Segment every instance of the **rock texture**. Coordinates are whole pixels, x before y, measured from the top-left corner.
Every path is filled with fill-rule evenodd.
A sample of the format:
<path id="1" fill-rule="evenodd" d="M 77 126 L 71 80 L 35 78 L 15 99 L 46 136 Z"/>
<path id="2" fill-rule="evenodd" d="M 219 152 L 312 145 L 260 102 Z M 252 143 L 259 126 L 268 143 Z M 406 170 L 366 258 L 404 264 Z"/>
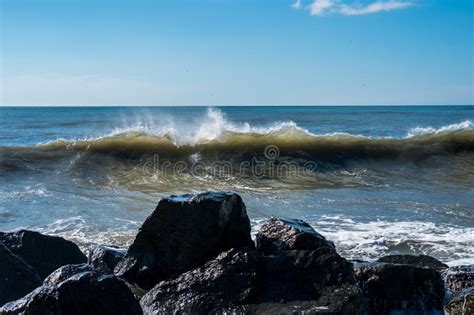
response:
<path id="1" fill-rule="evenodd" d="M 277 300 L 309 300 L 318 298 L 320 290 L 326 286 L 340 285 L 345 283 L 354 284 L 355 280 L 351 263 L 344 259 L 337 253 L 333 243 L 328 241 L 305 222 L 298 220 L 287 220 L 272 218 L 263 225 L 257 236 L 257 250 L 263 255 L 261 264 L 262 272 L 262 286 L 259 301 L 266 302 Z"/>
<path id="2" fill-rule="evenodd" d="M 78 314 L 122 314 L 126 315 L 131 314 L 140 314 L 142 313 L 139 303 L 135 298 L 124 282 L 111 275 L 103 275 L 93 272 L 86 272 L 75 275 L 56 285 L 43 285 L 21 299 L 5 304 L 0 310 L 0 314 L 69 314 L 73 315 Z"/>
<path id="3" fill-rule="evenodd" d="M 470 315 L 474 314 L 474 287 L 470 287 L 462 290 L 446 305 L 444 310 L 447 315 Z"/>
<path id="4" fill-rule="evenodd" d="M 421 268 L 442 269 L 448 268 L 448 266 L 435 258 L 425 255 L 388 255 L 390 256 L 385 256 L 378 259 L 378 262 L 398 264 L 409 265 Z"/>
<path id="5" fill-rule="evenodd" d="M 360 286 L 362 288 L 367 299 L 369 314 L 388 314 L 395 311 L 405 312 L 420 313 L 432 311 L 441 311 L 443 308 L 444 286 L 440 273 L 436 270 L 405 265 L 380 263 L 373 263 L 360 265 L 354 270 Z"/>
<path id="6" fill-rule="evenodd" d="M 97 245 L 89 249 L 88 256 L 88 263 L 98 270 L 104 273 L 110 274 L 114 274 L 114 269 L 118 263 L 124 256 L 126 251 L 119 248 L 108 246 L 101 245 Z"/>
<path id="7" fill-rule="evenodd" d="M 160 282 L 141 299 L 142 308 L 146 314 L 167 313 L 217 313 L 225 311 L 231 313 L 273 313 L 278 310 L 304 311 L 308 313 L 358 314 L 364 313 L 364 302 L 361 290 L 357 287 L 351 264 L 337 254 L 333 244 L 327 241 L 304 222 L 273 219 L 265 224 L 258 239 L 262 240 L 265 232 L 265 249 L 265 254 L 250 248 L 232 249 L 221 254 L 201 267 L 187 272 L 172 280 Z M 259 246 L 259 251 L 264 247 Z"/>
<path id="8" fill-rule="evenodd" d="M 375 314 L 440 314 L 443 310 L 443 297 L 446 303 L 444 310 L 448 315 L 474 314 L 473 266 L 448 267 L 430 256 L 394 255 L 382 257 L 376 263 L 359 262 L 354 265 L 339 255 L 333 243 L 325 238 L 304 221 L 272 218 L 262 226 L 256 237 L 256 247 L 250 236 L 250 222 L 242 199 L 237 194 L 221 192 L 176 196 L 162 199 L 155 210 L 145 221 L 127 252 L 113 247 L 99 245 L 89 248 L 87 260 L 76 245 L 61 238 L 24 230 L 8 233 L 0 233 L 0 305 L 7 301 L 0 309 L 0 314 L 73 314 L 328 314 L 356 315 Z"/>
<path id="9" fill-rule="evenodd" d="M 135 284 L 144 289 L 150 289 L 161 280 L 170 279 L 178 276 L 182 273 L 199 266 L 220 253 L 231 248 L 255 247 L 250 235 L 250 223 L 243 200 L 235 193 L 213 193 L 209 192 L 197 195 L 172 196 L 161 200 L 153 213 L 149 216 L 141 227 L 134 241 L 123 258 L 115 268 L 115 273 L 129 282 Z"/>
<path id="10" fill-rule="evenodd" d="M 324 247 L 317 250 L 299 250 L 287 251 L 276 256 L 263 256 L 261 259 L 261 275 L 259 283 L 259 294 L 257 300 L 258 303 L 265 303 L 279 301 L 295 301 L 316 300 L 320 298 L 325 287 L 342 285 L 343 284 L 354 284 L 355 280 L 351 264 L 341 257 L 333 250 Z"/>
<path id="11" fill-rule="evenodd" d="M 302 301 L 284 301 L 242 305 L 234 308 L 224 310 L 229 314 L 322 314 L 355 315 L 362 315 L 366 314 L 364 306 L 364 301 L 360 289 L 356 286 L 345 284 L 345 285 L 333 287 L 328 287 L 321 291 L 322 294 L 318 300 Z"/>
<path id="12" fill-rule="evenodd" d="M 256 251 L 251 249 L 232 249 L 221 254 L 201 267 L 185 273 L 173 280 L 159 283 L 141 299 L 141 304 L 145 314 L 170 314 L 174 313 L 189 314 L 199 313 L 203 314 L 219 312 L 221 310 L 248 303 L 252 296 L 253 291 L 256 284 L 257 274 L 258 255 Z"/>
<path id="13" fill-rule="evenodd" d="M 77 245 L 60 237 L 44 235 L 37 232 L 25 230 L 5 233 L 0 232 L 0 242 L 3 242 L 9 249 L 37 271 L 42 280 L 59 267 L 69 264 L 85 263 L 87 260 L 86 256 L 81 252 Z"/>
<path id="14" fill-rule="evenodd" d="M 263 225 L 256 238 L 256 243 L 258 251 L 265 255 L 276 255 L 282 252 L 290 250 L 308 250 L 317 249 L 323 247 L 329 247 L 335 249 L 334 244 L 315 231 L 308 223 L 300 220 L 292 220 L 286 219 L 272 218 Z"/>
<path id="15" fill-rule="evenodd" d="M 20 258 L 14 254 L 4 245 L 0 241 L 0 306 L 7 302 L 20 298 L 41 285 L 41 279 L 35 270 Z"/>
<path id="16" fill-rule="evenodd" d="M 465 288 L 474 287 L 474 266 L 457 266 L 449 268 L 446 272 L 446 285 L 449 290 L 452 294 L 456 294 Z"/>
<path id="17" fill-rule="evenodd" d="M 355 286 L 356 281 L 353 272 L 352 264 L 340 256 L 336 251 L 334 244 L 312 229 L 310 225 L 303 221 L 272 218 L 263 225 L 257 236 L 257 250 L 261 253 L 258 286 L 255 291 L 254 304 L 245 306 L 245 310 L 251 313 L 272 313 L 280 307 L 288 312 L 292 310 L 309 313 L 362 314 L 364 310 L 363 297 L 360 289 Z"/>
<path id="18" fill-rule="evenodd" d="M 70 265 L 67 265 L 59 268 L 49 275 L 43 282 L 43 284 L 47 284 L 51 285 L 58 284 L 63 281 L 77 274 L 85 272 L 91 272 L 96 270 L 91 265 L 87 264 L 74 264 Z"/>

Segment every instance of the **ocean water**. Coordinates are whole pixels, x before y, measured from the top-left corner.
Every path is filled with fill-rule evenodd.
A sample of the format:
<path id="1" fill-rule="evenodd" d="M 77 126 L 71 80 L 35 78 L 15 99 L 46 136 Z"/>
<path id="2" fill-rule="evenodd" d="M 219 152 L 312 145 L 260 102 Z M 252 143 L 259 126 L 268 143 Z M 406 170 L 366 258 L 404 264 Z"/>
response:
<path id="1" fill-rule="evenodd" d="M 230 190 L 238 192 L 244 198 L 254 231 L 271 215 L 307 220 L 318 231 L 335 242 L 340 253 L 347 258 L 371 260 L 390 253 L 430 254 L 451 265 L 474 263 L 474 106 L 427 107 L 227 107 L 217 108 L 193 107 L 0 107 L 0 231 L 25 228 L 62 236 L 82 244 L 101 243 L 125 246 L 130 243 L 144 219 L 152 212 L 159 198 L 172 194 L 195 193 L 211 190 Z"/>

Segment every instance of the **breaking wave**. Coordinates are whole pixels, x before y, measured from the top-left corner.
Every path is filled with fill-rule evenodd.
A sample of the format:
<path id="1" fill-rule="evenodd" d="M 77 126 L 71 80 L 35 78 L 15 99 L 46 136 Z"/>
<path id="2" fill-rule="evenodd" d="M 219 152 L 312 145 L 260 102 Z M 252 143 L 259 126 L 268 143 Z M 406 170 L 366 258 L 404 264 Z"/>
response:
<path id="1" fill-rule="evenodd" d="M 35 169 L 34 164 L 45 164 L 62 159 L 68 159 L 70 164 L 79 163 L 85 168 L 108 165 L 107 170 L 114 171 L 113 165 L 122 167 L 126 164 L 149 160 L 159 154 L 160 161 L 178 162 L 183 161 L 193 163 L 200 161 L 206 162 L 227 161 L 236 164 L 256 158 L 266 158 L 264 150 L 270 146 L 278 150 L 276 158 L 285 161 L 317 162 L 322 170 L 334 167 L 344 167 L 349 163 L 379 161 L 395 161 L 416 163 L 432 157 L 462 157 L 463 164 L 473 165 L 474 137 L 473 123 L 468 121 L 439 128 L 416 128 L 408 131 L 407 136 L 396 138 L 392 137 L 376 138 L 339 132 L 318 135 L 310 132 L 291 121 L 276 123 L 266 126 L 251 126 L 247 123 L 238 124 L 227 121 L 221 112 L 211 108 L 195 127 L 171 120 L 153 121 L 139 120 L 129 128 L 119 128 L 104 136 L 72 140 L 60 139 L 31 146 L 18 146 L 0 147 L 0 170 L 4 172 Z"/>
<path id="2" fill-rule="evenodd" d="M 180 137 L 172 132 L 158 134 L 150 131 L 133 129 L 117 132 L 101 137 L 91 139 L 67 140 L 62 139 L 29 147 L 1 147 L 3 154 L 13 153 L 17 156 L 44 158 L 51 157 L 51 152 L 88 152 L 115 155 L 120 155 L 124 157 L 136 157 L 146 154 L 161 154 L 166 157 L 178 159 L 188 157 L 194 154 L 212 155 L 219 159 L 228 154 L 237 154 L 241 156 L 263 153 L 264 148 L 270 145 L 277 146 L 281 153 L 289 157 L 304 157 L 319 160 L 342 160 L 363 158 L 380 159 L 405 159 L 412 160 L 421 159 L 434 155 L 474 151 L 474 133 L 470 120 L 460 124 L 443 127 L 439 129 L 425 128 L 418 128 L 409 132 L 409 136 L 402 138 L 373 138 L 357 135 L 338 133 L 327 135 L 315 135 L 301 128 L 292 122 L 287 122 L 268 128 L 252 128 L 248 127 L 248 131 L 232 129 L 218 130 L 214 133 L 198 130 L 194 136 L 187 135 Z"/>

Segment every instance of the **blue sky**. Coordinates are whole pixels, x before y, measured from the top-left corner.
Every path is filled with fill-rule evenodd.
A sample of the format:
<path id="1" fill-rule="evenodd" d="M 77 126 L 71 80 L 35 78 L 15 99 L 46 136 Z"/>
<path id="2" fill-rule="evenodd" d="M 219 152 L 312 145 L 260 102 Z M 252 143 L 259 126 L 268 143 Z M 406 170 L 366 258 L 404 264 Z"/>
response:
<path id="1" fill-rule="evenodd" d="M 246 105 L 322 105 L 423 104 L 474 104 L 473 27 L 474 14 L 472 0 L 353 1 L 335 0 L 197 0 L 129 1 L 115 0 L 79 1 L 1 0 L 0 101 L 3 105 Z"/>

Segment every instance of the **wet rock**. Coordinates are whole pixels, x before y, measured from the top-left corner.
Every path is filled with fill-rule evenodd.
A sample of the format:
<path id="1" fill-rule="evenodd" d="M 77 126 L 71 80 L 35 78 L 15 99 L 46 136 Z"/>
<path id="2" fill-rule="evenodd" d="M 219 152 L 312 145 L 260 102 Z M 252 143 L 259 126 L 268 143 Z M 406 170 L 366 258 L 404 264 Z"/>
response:
<path id="1" fill-rule="evenodd" d="M 369 314 L 388 314 L 393 311 L 418 313 L 442 311 L 444 292 L 444 285 L 440 274 L 437 270 L 404 265 L 381 263 L 373 263 L 369 264 L 362 264 L 356 267 L 355 272 L 359 285 L 362 289 L 367 300 Z"/>
<path id="2" fill-rule="evenodd" d="M 465 288 L 474 287 L 474 266 L 470 266 L 466 265 L 467 266 L 457 266 L 449 268 L 445 273 L 446 277 L 446 284 L 447 288 L 452 294 L 456 294 Z"/>
<path id="3" fill-rule="evenodd" d="M 448 305 L 445 306 L 444 310 L 447 315 L 470 315 L 474 314 L 474 287 L 470 287 L 462 290 L 450 301 Z"/>
<path id="4" fill-rule="evenodd" d="M 115 269 L 115 273 L 129 282 L 135 284 L 144 289 L 150 289 L 157 283 L 162 280 L 175 278 L 184 272 L 199 266 L 220 253 L 231 248 L 255 247 L 250 235 L 250 223 L 245 206 L 240 196 L 234 193 L 213 193 L 209 192 L 197 195 L 172 196 L 161 200 L 153 213 L 149 216 L 141 227 L 133 243 L 128 250 L 125 256 L 118 264 Z"/>
<path id="5" fill-rule="evenodd" d="M 260 286 L 257 301 L 259 303 L 286 301 L 291 301 L 318 300 L 321 296 L 322 292 L 326 287 L 347 284 L 354 284 L 356 283 L 352 268 L 352 264 L 340 257 L 333 249 L 326 247 L 315 250 L 301 250 L 285 251 L 278 255 L 262 256 L 260 265 L 261 273 L 259 282 Z"/>
<path id="6" fill-rule="evenodd" d="M 114 269 L 120 260 L 124 257 L 126 250 L 115 247 L 101 245 L 97 245 L 90 248 L 88 254 L 88 263 L 101 272 L 109 274 L 113 274 Z"/>
<path id="7" fill-rule="evenodd" d="M 409 265 L 421 268 L 425 268 L 440 269 L 448 268 L 448 265 L 445 264 L 433 257 L 425 255 L 388 255 L 378 259 L 378 262 L 388 263 L 399 264 Z"/>
<path id="8" fill-rule="evenodd" d="M 276 301 L 316 300 L 320 297 L 321 291 L 324 287 L 356 283 L 353 271 L 352 264 L 338 254 L 333 243 L 327 240 L 304 221 L 298 220 L 287 220 L 272 218 L 263 225 L 257 236 L 257 250 L 263 254 L 261 261 L 262 275 L 260 294 L 258 300 L 259 304 Z"/>
<path id="9" fill-rule="evenodd" d="M 86 264 L 73 264 L 69 265 L 63 266 L 56 270 L 47 277 L 43 282 L 43 284 L 47 284 L 51 285 L 58 284 L 63 281 L 79 273 L 95 271 L 92 265 Z"/>
<path id="10" fill-rule="evenodd" d="M 353 273 L 352 264 L 338 255 L 333 245 L 326 241 L 322 242 L 318 240 L 311 243 L 310 250 L 292 250 L 280 249 L 277 255 L 262 255 L 253 249 L 231 249 L 201 267 L 185 273 L 173 280 L 160 282 L 142 298 L 141 304 L 146 314 L 167 313 L 213 313 L 226 311 L 230 313 L 271 313 L 276 310 L 304 311 L 310 313 L 362 314 L 364 310 L 363 296 L 360 289 L 354 285 L 356 281 Z M 282 232 L 280 238 L 291 239 Z M 292 230 L 288 230 L 293 235 L 297 234 Z"/>
<path id="11" fill-rule="evenodd" d="M 0 241 L 0 306 L 7 302 L 17 299 L 23 296 L 41 285 L 41 279 L 35 270 L 12 252 L 4 245 Z"/>
<path id="12" fill-rule="evenodd" d="M 325 314 L 343 314 L 352 315 L 365 314 L 366 312 L 364 301 L 361 289 L 354 285 L 342 284 L 344 285 L 327 287 L 321 290 L 319 299 L 315 302 L 319 305 L 319 312 Z"/>
<path id="13" fill-rule="evenodd" d="M 319 300 L 305 301 L 271 302 L 256 304 L 252 304 L 240 306 L 225 311 L 230 314 L 330 314 L 353 315 L 360 315 L 365 314 L 364 301 L 360 289 L 356 286 L 346 284 L 341 286 L 325 288 L 321 293 Z"/>
<path id="14" fill-rule="evenodd" d="M 86 256 L 81 252 L 77 245 L 60 237 L 44 235 L 37 232 L 25 230 L 21 230 L 13 232 L 0 232 L 0 241 L 4 243 L 9 249 L 37 271 L 42 280 L 59 267 L 69 264 L 85 263 L 87 260 Z"/>
<path id="15" fill-rule="evenodd" d="M 289 219 L 272 218 L 264 224 L 258 233 L 256 239 L 257 250 L 266 255 L 277 255 L 283 251 L 292 250 L 311 250 L 323 247 L 329 247 L 334 249 L 334 244 L 315 231 L 309 224 L 301 220 Z"/>
<path id="16" fill-rule="evenodd" d="M 142 298 L 140 302 L 145 314 L 169 314 L 176 313 L 189 314 L 198 313 L 203 314 L 214 313 L 233 306 L 246 303 L 251 297 L 256 279 L 258 255 L 254 249 L 232 249 L 221 254 L 201 267 L 185 273 L 173 280 L 160 282 Z"/>
<path id="17" fill-rule="evenodd" d="M 135 298 L 124 282 L 111 275 L 102 275 L 95 272 L 85 272 L 73 276 L 55 285 L 43 285 L 21 299 L 5 304 L 0 310 L 0 314 L 69 314 L 73 315 L 78 314 L 140 314 L 142 313 L 139 303 Z"/>

